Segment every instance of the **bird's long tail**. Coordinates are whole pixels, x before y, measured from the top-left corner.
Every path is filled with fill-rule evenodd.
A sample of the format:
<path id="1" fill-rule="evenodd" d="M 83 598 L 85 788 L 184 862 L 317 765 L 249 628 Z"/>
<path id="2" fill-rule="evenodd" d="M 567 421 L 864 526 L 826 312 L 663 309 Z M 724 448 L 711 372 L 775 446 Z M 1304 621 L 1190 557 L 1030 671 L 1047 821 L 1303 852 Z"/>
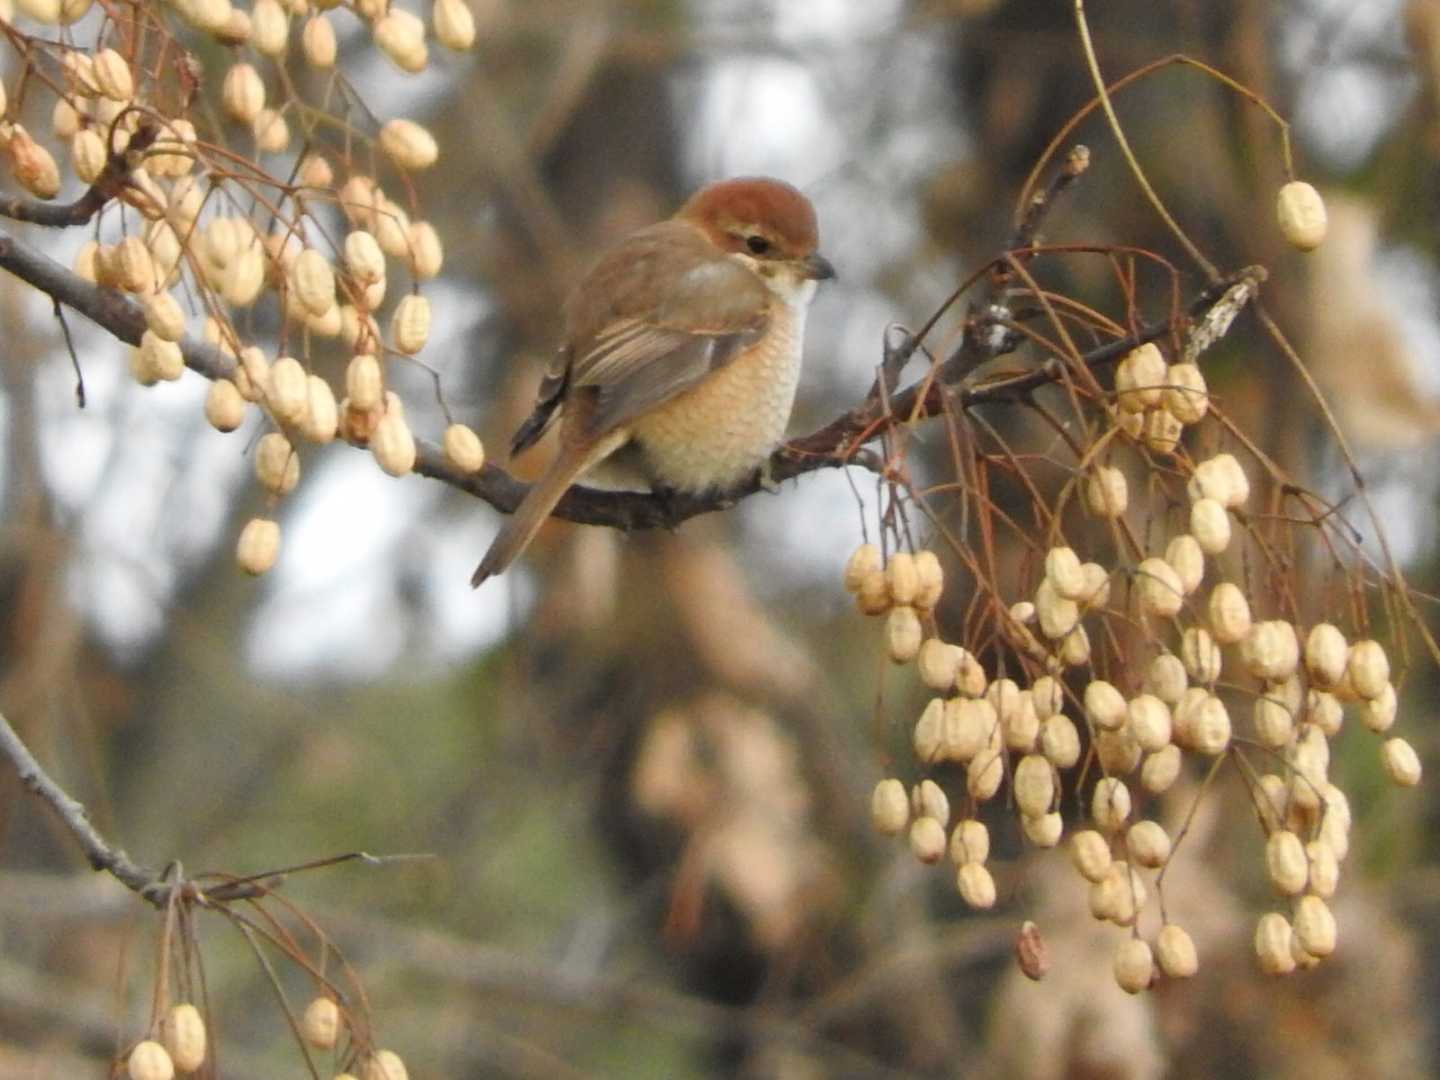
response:
<path id="1" fill-rule="evenodd" d="M 478 587 L 489 577 L 502 572 L 525 550 L 563 495 L 586 470 L 618 449 L 628 436 L 623 432 L 614 432 L 595 443 L 566 446 L 524 498 L 514 513 L 504 524 L 494 539 L 471 579 L 472 587 Z"/>

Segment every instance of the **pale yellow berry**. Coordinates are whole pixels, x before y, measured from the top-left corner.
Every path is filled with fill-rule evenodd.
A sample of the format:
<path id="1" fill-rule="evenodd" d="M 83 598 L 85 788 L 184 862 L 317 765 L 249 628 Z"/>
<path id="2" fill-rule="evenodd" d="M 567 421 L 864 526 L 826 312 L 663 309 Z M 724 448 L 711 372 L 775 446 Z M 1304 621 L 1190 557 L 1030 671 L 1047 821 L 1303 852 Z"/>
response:
<path id="1" fill-rule="evenodd" d="M 1113 775 L 1125 775 L 1134 771 L 1141 761 L 1142 751 L 1132 734 L 1128 730 L 1110 731 L 1101 730 L 1097 732 L 1094 743 L 1098 761 L 1103 772 Z"/>
<path id="2" fill-rule="evenodd" d="M 1308 889 L 1323 900 L 1332 897 L 1337 889 L 1340 871 L 1339 862 L 1331 845 L 1325 839 L 1315 839 L 1305 845 L 1305 852 L 1308 863 Z"/>
<path id="3" fill-rule="evenodd" d="M 1086 829 L 1073 833 L 1070 844 L 1070 850 L 1072 863 L 1083 877 L 1092 884 L 1104 881 L 1109 872 L 1113 861 L 1108 841 L 1100 832 Z"/>
<path id="4" fill-rule="evenodd" d="M 1327 904 L 1318 896 L 1312 894 L 1301 897 L 1296 903 L 1294 911 L 1293 931 L 1295 938 L 1303 949 L 1312 956 L 1323 958 L 1333 953 L 1336 943 L 1337 931 L 1335 919 Z"/>
<path id="5" fill-rule="evenodd" d="M 220 432 L 230 432 L 239 427 L 245 416 L 246 402 L 233 382 L 227 379 L 218 379 L 211 383 L 207 393 L 204 410 L 207 421 Z"/>
<path id="6" fill-rule="evenodd" d="M 1129 701 L 1127 705 L 1128 728 L 1140 749 L 1146 752 L 1153 752 L 1168 746 L 1172 737 L 1172 718 L 1170 708 L 1158 697 L 1152 694 L 1142 693 Z"/>
<path id="7" fill-rule="evenodd" d="M 222 105 L 227 115 L 241 123 L 252 124 L 265 106 L 265 85 L 254 65 L 242 61 L 230 66 L 222 84 Z"/>
<path id="8" fill-rule="evenodd" d="M 1222 656 L 1220 648 L 1208 630 L 1201 627 L 1187 627 L 1182 636 L 1181 657 L 1190 678 L 1206 686 L 1214 684 L 1221 674 L 1222 666 Z"/>
<path id="9" fill-rule="evenodd" d="M 1307 182 L 1295 180 L 1282 185 L 1277 197 L 1277 218 L 1282 234 L 1291 245 L 1302 251 L 1311 251 L 1320 245 L 1327 233 L 1327 216 L 1324 202 L 1317 190 Z"/>
<path id="10" fill-rule="evenodd" d="M 1051 676 L 1047 675 L 1036 679 L 1031 688 L 1033 706 L 1038 717 L 1042 722 L 1061 712 L 1064 705 L 1064 695 L 1062 682 Z"/>
<path id="11" fill-rule="evenodd" d="M 250 43 L 255 50 L 263 55 L 275 58 L 282 57 L 287 49 L 289 33 L 289 15 L 277 0 L 255 0 L 250 12 L 251 22 L 251 32 Z"/>
<path id="12" fill-rule="evenodd" d="M 1175 571 L 1180 580 L 1182 592 L 1188 596 L 1195 592 L 1203 580 L 1205 569 L 1204 553 L 1195 537 L 1189 534 L 1181 534 L 1172 538 L 1166 549 L 1165 560 Z"/>
<path id="13" fill-rule="evenodd" d="M 1052 848 L 1058 845 L 1063 835 L 1063 818 L 1057 810 L 1036 817 L 1022 816 L 1021 820 L 1022 830 L 1026 838 L 1038 848 Z"/>
<path id="14" fill-rule="evenodd" d="M 886 586 L 886 572 L 877 569 L 875 573 L 868 573 L 860 583 L 860 587 L 855 592 L 855 606 L 862 615 L 882 615 L 890 610 L 890 586 Z"/>
<path id="15" fill-rule="evenodd" d="M 383 376 L 378 359 L 373 354 L 361 353 L 354 356 L 348 364 L 346 374 L 346 395 L 353 408 L 361 410 L 370 410 L 380 405 L 384 392 Z"/>
<path id="16" fill-rule="evenodd" d="M 942 699 L 936 698 L 930 701 L 917 721 L 912 734 L 912 746 L 917 760 L 926 765 L 939 761 L 942 756 L 949 757 L 949 748 L 944 745 L 946 704 Z"/>
<path id="17" fill-rule="evenodd" d="M 1362 699 L 1379 698 L 1389 683 L 1391 671 L 1388 657 L 1383 647 L 1378 641 L 1368 639 L 1355 642 L 1349 650 L 1346 674 L 1351 688 Z"/>
<path id="18" fill-rule="evenodd" d="M 977 698 L 984 694 L 987 684 L 987 676 L 983 667 L 975 656 L 966 650 L 961 649 L 959 656 L 959 666 L 956 681 L 956 689 L 963 696 Z"/>
<path id="19" fill-rule="evenodd" d="M 424 220 L 410 223 L 407 230 L 408 250 L 406 260 L 414 276 L 419 280 L 427 280 L 438 276 L 443 266 L 444 256 L 442 243 L 438 233 L 432 224 Z"/>
<path id="20" fill-rule="evenodd" d="M 309 392 L 307 374 L 299 361 L 292 357 L 280 357 L 271 365 L 266 393 L 266 401 L 277 420 L 287 424 L 300 425 L 308 409 Z"/>
<path id="21" fill-rule="evenodd" d="M 852 593 L 857 593 L 866 577 L 882 569 L 882 558 L 879 548 L 871 543 L 863 543 L 850 556 L 844 569 L 843 580 L 845 589 Z"/>
<path id="22" fill-rule="evenodd" d="M 924 779 L 911 790 L 911 808 L 916 817 L 927 816 L 932 817 L 944 827 L 948 826 L 950 814 L 949 801 L 942 788 L 932 780 Z"/>
<path id="23" fill-rule="evenodd" d="M 312 314 L 322 315 L 335 305 L 335 283 L 333 269 L 324 255 L 314 248 L 306 248 L 297 255 L 290 271 L 290 283 L 296 297 L 305 310 Z"/>
<path id="24" fill-rule="evenodd" d="M 1141 613 L 1169 619 L 1180 611 L 1185 596 L 1179 575 L 1164 559 L 1151 557 L 1142 561 L 1137 568 L 1135 576 L 1135 593 Z"/>
<path id="25" fill-rule="evenodd" d="M 271 432 L 263 436 L 256 445 L 255 470 L 257 479 L 264 488 L 273 494 L 282 495 L 289 493 L 299 481 L 300 471 L 299 459 L 288 439 L 280 432 Z"/>
<path id="26" fill-rule="evenodd" d="M 1128 486 L 1124 475 L 1118 468 L 1101 465 L 1087 477 L 1084 484 L 1084 497 L 1086 508 L 1096 517 L 1114 519 L 1123 516 L 1128 505 Z"/>
<path id="27" fill-rule="evenodd" d="M 127 1060 L 127 1071 L 131 1080 L 172 1080 L 175 1074 L 174 1063 L 168 1051 L 158 1042 L 151 1040 L 141 1040 L 131 1051 Z"/>
<path id="28" fill-rule="evenodd" d="M 99 133 L 91 127 L 76 132 L 71 139 L 70 150 L 71 164 L 76 177 L 85 183 L 92 184 L 101 176 L 108 161 L 108 156 Z"/>
<path id="29" fill-rule="evenodd" d="M 1282 914 L 1270 912 L 1261 916 L 1257 924 L 1254 945 L 1261 970 L 1269 975 L 1282 975 L 1291 973 L 1296 966 L 1292 951 L 1292 927 Z"/>
<path id="30" fill-rule="evenodd" d="M 1250 495 L 1250 484 L 1247 474 L 1233 454 L 1220 453 L 1198 464 L 1187 484 L 1187 493 L 1193 502 L 1207 498 L 1215 500 L 1227 509 L 1236 509 L 1244 505 Z"/>
<path id="31" fill-rule="evenodd" d="M 1199 753 L 1209 756 L 1217 756 L 1229 748 L 1232 735 L 1232 726 L 1227 708 L 1221 698 L 1206 692 L 1203 697 L 1187 715 L 1183 724 L 1183 741 L 1185 745 Z M 1181 709 L 1177 709 L 1177 718 L 1184 706 L 1182 701 Z"/>
<path id="32" fill-rule="evenodd" d="M 1015 705 L 1001 719 L 1002 734 L 1005 747 L 1013 753 L 1028 754 L 1035 748 L 1040 732 L 1041 723 L 1035 711 L 1032 694 L 1028 691 L 1022 691 L 1017 694 Z"/>
<path id="33" fill-rule="evenodd" d="M 893 663 L 904 664 L 914 660 L 920 649 L 923 638 L 923 629 L 915 609 L 907 605 L 900 604 L 891 609 L 886 618 L 886 643 L 889 656 Z"/>
<path id="34" fill-rule="evenodd" d="M 1215 641 L 1222 645 L 1236 644 L 1248 638 L 1252 630 L 1252 620 L 1248 600 L 1238 586 L 1231 582 L 1221 582 L 1212 589 L 1207 606 L 1207 614 L 1210 631 Z"/>
<path id="35" fill-rule="evenodd" d="M 1163 396 L 1163 406 L 1183 424 L 1196 424 L 1207 414 L 1209 402 L 1206 381 L 1199 367 L 1190 363 L 1178 363 L 1170 366 L 1166 376 L 1167 387 Z"/>
<path id="36" fill-rule="evenodd" d="M 956 762 L 969 762 L 991 743 L 992 733 L 998 732 L 999 719 L 991 702 L 969 698 L 953 698 L 943 704 L 942 744 L 946 759 Z"/>
<path id="37" fill-rule="evenodd" d="M 990 851 L 990 839 L 988 827 L 977 819 L 970 818 L 959 821 L 952 832 L 949 849 L 950 858 L 958 866 L 970 862 L 984 864 L 988 859 Z"/>
<path id="38" fill-rule="evenodd" d="M 269 381 L 269 362 L 261 348 L 254 346 L 248 346 L 240 350 L 234 381 L 242 396 L 248 401 L 257 402 L 262 400 Z"/>
<path id="39" fill-rule="evenodd" d="M 1308 879 L 1308 861 L 1301 838 L 1291 831 L 1283 829 L 1272 832 L 1266 843 L 1266 865 L 1271 884 L 1284 895 L 1296 895 L 1304 890 Z"/>
<path id="40" fill-rule="evenodd" d="M 1323 810 L 1321 817 L 1319 838 L 1329 845 L 1337 860 L 1343 862 L 1349 852 L 1349 836 L 1352 820 L 1348 798 L 1342 790 L 1332 784 L 1327 783 L 1322 790 Z"/>
<path id="41" fill-rule="evenodd" d="M 337 54 L 337 38 L 332 23 L 322 14 L 317 14 L 307 20 L 302 30 L 301 38 L 302 48 L 306 61 L 315 68 L 327 70 L 334 66 Z"/>
<path id="42" fill-rule="evenodd" d="M 80 129 L 80 115 L 73 104 L 66 97 L 57 97 L 52 110 L 52 132 L 58 139 L 71 139 Z M 0 116 L 6 112 L 7 100 L 3 85 L 0 85 Z M 5 17 L 0 12 L 0 18 Z"/>
<path id="43" fill-rule="evenodd" d="M 278 523 L 270 519 L 254 518 L 248 521 L 241 531 L 237 544 L 237 563 L 242 570 L 253 575 L 264 574 L 273 567 L 278 555 L 280 539 L 280 531 Z"/>
<path id="44" fill-rule="evenodd" d="M 428 52 L 424 40 L 424 25 L 414 14 L 397 7 L 391 7 L 387 13 L 375 23 L 373 33 L 375 42 L 388 57 L 401 69 L 409 73 L 416 73 L 424 69 L 428 61 Z"/>
<path id="45" fill-rule="evenodd" d="M 149 293 L 155 287 L 155 270 L 149 251 L 139 236 L 127 236 L 113 250 L 120 288 L 132 293 Z"/>
<path id="46" fill-rule="evenodd" d="M 1149 820 L 1141 820 L 1132 824 L 1126 833 L 1126 850 L 1131 861 L 1145 867 L 1157 868 L 1165 865 L 1171 854 L 1171 841 L 1166 831 L 1159 823 Z"/>
<path id="47" fill-rule="evenodd" d="M 1131 796 L 1128 788 L 1122 780 L 1112 777 L 1106 777 L 1097 781 L 1092 797 L 1091 810 L 1091 817 L 1100 829 L 1107 832 L 1114 832 L 1121 828 L 1130 815 L 1131 809 Z"/>
<path id="48" fill-rule="evenodd" d="M 387 121 L 382 127 L 379 134 L 379 144 L 383 153 L 400 168 L 411 170 L 421 170 L 433 166 L 438 159 L 439 149 L 433 134 L 423 126 L 408 119 L 398 118 Z"/>
<path id="49" fill-rule="evenodd" d="M 1070 547 L 1054 547 L 1048 551 L 1045 560 L 1045 576 L 1049 580 L 1057 595 L 1066 600 L 1080 601 L 1090 593 L 1080 559 Z"/>
<path id="50" fill-rule="evenodd" d="M 1384 733 L 1392 727 L 1396 718 L 1398 707 L 1397 695 L 1392 684 L 1387 683 L 1381 694 L 1375 698 L 1363 700 L 1360 705 L 1360 717 L 1363 724 L 1370 730 L 1377 733 Z"/>
<path id="51" fill-rule="evenodd" d="M 52 199 L 58 194 L 61 184 L 58 166 L 48 149 L 36 142 L 21 124 L 12 124 L 9 141 L 5 145 L 16 180 L 31 194 L 41 199 Z"/>
<path id="52" fill-rule="evenodd" d="M 1422 767 L 1418 755 L 1412 746 L 1405 739 L 1397 737 L 1386 740 L 1382 746 L 1382 763 L 1386 773 L 1395 784 L 1406 787 L 1417 786 L 1422 776 Z"/>
<path id="53" fill-rule="evenodd" d="M 1172 744 L 1150 754 L 1145 759 L 1141 767 L 1141 785 L 1150 794 L 1162 794 L 1174 784 L 1179 775 L 1182 759 L 1180 748 Z"/>
<path id="54" fill-rule="evenodd" d="M 1299 662 L 1299 643 L 1293 625 L 1283 620 L 1270 620 L 1253 625 L 1250 631 L 1240 643 L 1241 659 L 1250 673 L 1259 678 L 1271 681 L 1281 681 L 1289 678 L 1297 669 Z"/>
<path id="55" fill-rule="evenodd" d="M 1116 367 L 1115 382 L 1117 402 L 1122 410 L 1133 413 L 1157 406 L 1161 403 L 1166 372 L 1166 363 L 1156 344 L 1147 342 L 1127 354 Z"/>
<path id="56" fill-rule="evenodd" d="M 919 577 L 914 557 L 910 552 L 896 552 L 891 558 L 886 568 L 886 579 L 893 603 L 907 605 L 914 603 L 919 591 Z"/>
<path id="57" fill-rule="evenodd" d="M 179 380 L 184 370 L 184 359 L 179 343 L 162 339 L 149 329 L 143 332 L 139 349 L 142 365 L 158 379 L 170 381 Z"/>
<path id="58" fill-rule="evenodd" d="M 1293 770 L 1290 786 L 1290 798 L 1295 805 L 1304 811 L 1314 811 L 1320 807 L 1327 784 L 1327 773 L 1329 761 L 1329 745 L 1322 732 L 1310 725 L 1304 725 L 1287 756 Z"/>
<path id="59" fill-rule="evenodd" d="M 204 1021 L 196 1007 L 188 1003 L 180 1003 L 171 1007 L 166 1016 L 163 1026 L 163 1036 L 164 1044 L 176 1067 L 183 1072 L 196 1072 L 205 1060 L 207 1048 L 207 1035 Z"/>
<path id="60" fill-rule="evenodd" d="M 383 281 L 386 276 L 385 256 L 373 234 L 363 229 L 350 232 L 346 238 L 344 248 L 346 265 L 351 275 L 362 285 Z"/>
<path id="61" fill-rule="evenodd" d="M 960 866 L 957 872 L 957 884 L 961 897 L 970 907 L 981 910 L 987 910 L 993 907 L 997 898 L 996 886 L 990 871 L 983 865 L 977 862 L 966 862 Z"/>
<path id="62" fill-rule="evenodd" d="M 1183 426 L 1180 420 L 1163 408 L 1156 408 L 1147 411 L 1144 415 L 1142 437 L 1147 447 L 1156 453 L 1169 454 L 1174 452 L 1183 432 Z"/>
<path id="63" fill-rule="evenodd" d="M 1093 680 L 1086 687 L 1084 694 L 1084 705 L 1087 718 L 1099 728 L 1107 730 L 1118 730 L 1124 726 L 1128 715 L 1126 702 L 1122 694 L 1110 683 L 1104 680 Z"/>
<path id="64" fill-rule="evenodd" d="M 1139 938 L 1128 938 L 1117 949 L 1114 960 L 1114 975 L 1117 983 L 1126 993 L 1136 994 L 1146 989 L 1152 981 L 1154 962 L 1151 947 Z"/>
<path id="65" fill-rule="evenodd" d="M 929 688 L 943 693 L 953 690 L 959 662 L 958 648 L 933 637 L 924 641 L 920 647 L 917 657 L 917 670 L 923 683 Z"/>
<path id="66" fill-rule="evenodd" d="M 1306 639 L 1304 651 L 1304 663 L 1313 685 L 1323 689 L 1328 689 L 1339 684 L 1345 675 L 1348 661 L 1348 646 L 1343 633 L 1331 623 L 1319 623 L 1312 627 Z"/>
<path id="67" fill-rule="evenodd" d="M 393 342 L 397 350 L 408 355 L 413 355 L 423 348 L 428 338 L 430 326 L 430 306 L 427 298 L 417 294 L 409 294 L 402 298 L 393 315 L 391 327 Z"/>
<path id="68" fill-rule="evenodd" d="M 329 1049 L 335 1046 L 340 1033 L 341 1019 L 339 1007 L 333 999 L 326 997 L 317 997 L 308 1004 L 302 1016 L 300 1025 L 301 1033 L 308 1044 L 320 1049 Z"/>
<path id="69" fill-rule="evenodd" d="M 178 342 L 183 337 L 185 329 L 185 318 L 183 310 L 174 296 L 167 292 L 155 292 L 144 299 L 144 311 L 147 327 L 163 340 Z"/>
<path id="70" fill-rule="evenodd" d="M 1294 720 L 1290 711 L 1283 702 L 1272 696 L 1262 695 L 1255 700 L 1253 715 L 1256 737 L 1262 745 L 1278 750 L 1288 745 L 1294 732 Z"/>
<path id="71" fill-rule="evenodd" d="M 987 747 L 977 753 L 967 764 L 966 771 L 967 790 L 971 797 L 982 802 L 994 797 L 998 791 L 1005 775 L 1003 757 L 999 750 Z"/>
<path id="72" fill-rule="evenodd" d="M 938 604 L 943 592 L 944 580 L 943 569 L 936 554 L 927 548 L 916 552 L 914 558 L 915 568 L 918 584 L 914 605 L 923 612 L 932 612 Z"/>
<path id="73" fill-rule="evenodd" d="M 1344 716 L 1343 709 L 1337 697 L 1333 694 L 1318 690 L 1309 690 L 1306 695 L 1305 721 L 1315 725 L 1329 738 L 1337 737 L 1342 727 Z"/>
<path id="74" fill-rule="evenodd" d="M 1041 749 L 1047 760 L 1058 768 L 1065 769 L 1071 768 L 1078 762 L 1081 750 L 1080 736 L 1077 727 L 1069 717 L 1058 713 L 1046 719 L 1042 724 L 1039 739 Z"/>
<path id="75" fill-rule="evenodd" d="M 475 19 L 465 0 L 435 0 L 432 12 L 432 21 L 436 40 L 449 49 L 457 51 L 467 50 L 473 45 L 476 35 Z"/>
<path id="76" fill-rule="evenodd" d="M 1170 653 L 1161 653 L 1154 658 L 1147 668 L 1144 683 L 1145 690 L 1166 704 L 1172 707 L 1178 703 L 1188 686 L 1188 677 L 1182 660 Z"/>
<path id="77" fill-rule="evenodd" d="M 1039 754 L 1027 754 L 1016 765 L 1012 782 L 1015 801 L 1022 814 L 1027 817 L 1038 817 L 1049 812 L 1055 797 L 1055 781 L 1053 767 L 1048 759 Z"/>
<path id="78" fill-rule="evenodd" d="M 1217 500 L 1210 498 L 1200 498 L 1192 504 L 1190 514 L 1190 529 L 1202 551 L 1207 554 L 1217 555 L 1225 551 L 1231 542 L 1232 530 L 1229 517 L 1223 505 Z"/>
<path id="79" fill-rule="evenodd" d="M 1059 595 L 1048 576 L 1040 582 L 1036 591 L 1035 614 L 1042 633 L 1051 640 L 1063 639 L 1075 628 L 1081 616 L 1078 604 Z"/>
<path id="80" fill-rule="evenodd" d="M 460 471 L 467 473 L 477 473 L 483 468 L 485 461 L 484 448 L 478 436 L 473 429 L 463 423 L 451 423 L 446 427 L 442 440 L 442 448 L 447 461 Z"/>
<path id="81" fill-rule="evenodd" d="M 1110 575 L 1102 565 L 1094 562 L 1086 562 L 1080 567 L 1085 579 L 1085 593 L 1081 603 L 1086 609 L 1096 609 L 1105 607 L 1108 602 L 1110 594 Z"/>
<path id="82" fill-rule="evenodd" d="M 299 424 L 299 431 L 307 440 L 319 444 L 327 444 L 335 439 L 339 422 L 338 406 L 333 393 L 327 382 L 318 376 L 311 374 L 306 379 L 307 408 Z"/>
<path id="83" fill-rule="evenodd" d="M 937 862 L 944 856 L 947 841 L 944 827 L 935 819 L 927 816 L 916 818 L 910 827 L 909 840 L 912 853 L 921 863 L 932 864 Z"/>
<path id="84" fill-rule="evenodd" d="M 398 477 L 406 475 L 412 471 L 417 457 L 417 450 L 413 435 L 402 414 L 392 408 L 380 419 L 370 437 L 369 443 L 372 454 L 384 472 L 392 476 Z"/>
<path id="85" fill-rule="evenodd" d="M 872 794 L 871 805 L 871 819 L 873 827 L 882 835 L 895 836 L 904 831 L 910 820 L 910 802 L 900 781 L 894 778 L 887 778 L 878 782 Z"/>
<path id="86" fill-rule="evenodd" d="M 408 1080 L 408 1073 L 402 1059 L 393 1051 L 382 1049 L 376 1051 L 366 1064 L 362 1080 Z"/>
<path id="87" fill-rule="evenodd" d="M 1198 957 L 1192 937 L 1181 927 L 1173 923 L 1166 923 L 1157 936 L 1155 951 L 1156 959 L 1162 972 L 1169 978 L 1186 978 L 1194 976 L 1198 969 Z"/>

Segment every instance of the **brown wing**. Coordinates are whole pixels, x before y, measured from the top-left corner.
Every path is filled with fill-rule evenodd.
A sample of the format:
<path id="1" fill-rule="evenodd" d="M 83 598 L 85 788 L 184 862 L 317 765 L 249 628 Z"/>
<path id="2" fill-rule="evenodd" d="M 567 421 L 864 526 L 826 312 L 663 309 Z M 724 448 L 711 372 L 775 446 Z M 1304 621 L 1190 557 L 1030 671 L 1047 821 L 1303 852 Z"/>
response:
<path id="1" fill-rule="evenodd" d="M 669 220 L 634 234 L 603 257 L 575 294 L 567 319 L 569 353 L 565 397 L 583 393 L 592 398 L 594 409 L 586 411 L 586 432 L 593 436 L 608 432 L 688 389 L 762 335 L 770 319 L 770 293 L 758 276 L 731 258 L 717 255 L 713 247 L 690 225 Z"/>

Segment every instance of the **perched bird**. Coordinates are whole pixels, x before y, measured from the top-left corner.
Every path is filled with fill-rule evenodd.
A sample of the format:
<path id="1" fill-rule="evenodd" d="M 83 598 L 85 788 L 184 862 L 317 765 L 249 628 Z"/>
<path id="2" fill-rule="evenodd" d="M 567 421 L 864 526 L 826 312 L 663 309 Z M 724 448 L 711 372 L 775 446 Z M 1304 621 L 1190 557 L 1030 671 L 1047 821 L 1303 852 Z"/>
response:
<path id="1" fill-rule="evenodd" d="M 817 221 L 811 202 L 793 186 L 770 178 L 737 178 L 708 185 L 691 197 L 672 218 L 633 233 L 601 257 L 567 301 L 564 341 L 542 382 L 535 409 L 513 437 L 512 455 L 534 444 L 559 414 L 559 450 L 556 458 L 501 529 L 471 580 L 474 587 L 505 568 L 523 551 L 569 486 L 604 462 L 603 479 L 648 483 L 652 490 L 698 493 L 735 487 L 762 466 L 784 436 L 797 386 L 807 309 L 819 281 L 835 277 L 831 264 L 817 252 Z"/>

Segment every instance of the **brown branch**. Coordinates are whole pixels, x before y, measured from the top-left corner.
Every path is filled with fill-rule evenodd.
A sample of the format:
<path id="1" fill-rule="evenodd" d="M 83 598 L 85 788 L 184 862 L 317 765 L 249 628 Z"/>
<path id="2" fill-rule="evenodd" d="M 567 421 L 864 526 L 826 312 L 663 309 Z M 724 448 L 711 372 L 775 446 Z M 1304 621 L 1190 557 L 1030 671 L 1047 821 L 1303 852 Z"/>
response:
<path id="1" fill-rule="evenodd" d="M 34 248 L 0 231 L 0 267 L 59 302 L 81 313 L 120 340 L 137 346 L 147 325 L 140 306 L 119 290 L 100 286 L 79 276 Z M 234 377 L 235 361 L 219 349 L 187 337 L 181 344 L 186 366 L 209 379 Z"/>
<path id="2" fill-rule="evenodd" d="M 160 877 L 156 872 L 135 862 L 121 849 L 110 844 L 92 825 L 84 805 L 70 796 L 45 772 L 4 716 L 0 713 L 0 754 L 11 761 L 22 784 L 30 791 L 51 806 L 65 828 L 74 838 L 94 870 L 107 872 L 133 891 L 154 903 L 153 890 Z"/>

